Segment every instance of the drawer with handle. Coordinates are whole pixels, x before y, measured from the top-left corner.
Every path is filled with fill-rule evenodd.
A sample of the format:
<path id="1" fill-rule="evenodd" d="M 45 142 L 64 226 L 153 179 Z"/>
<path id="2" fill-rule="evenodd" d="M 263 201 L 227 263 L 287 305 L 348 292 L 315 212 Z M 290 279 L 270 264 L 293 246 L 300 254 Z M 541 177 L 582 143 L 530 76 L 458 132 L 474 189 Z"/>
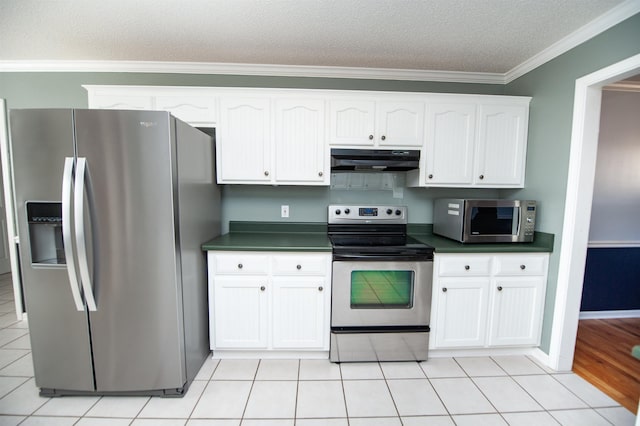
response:
<path id="1" fill-rule="evenodd" d="M 443 256 L 439 261 L 437 274 L 440 276 L 485 276 L 490 274 L 491 268 L 491 256 Z"/>
<path id="2" fill-rule="evenodd" d="M 214 261 L 214 265 L 212 265 L 216 274 L 243 274 L 247 275 L 254 274 L 267 274 L 269 271 L 269 256 L 257 254 L 249 254 L 239 253 L 237 254 L 217 254 L 213 257 Z"/>
<path id="3" fill-rule="evenodd" d="M 272 257 L 272 273 L 275 275 L 326 275 L 330 257 L 330 255 L 296 255 L 276 255 Z"/>
<path id="4" fill-rule="evenodd" d="M 495 275 L 503 276 L 534 275 L 542 275 L 546 274 L 547 262 L 547 255 L 522 255 L 518 255 L 500 256 L 496 256 L 494 260 Z"/>

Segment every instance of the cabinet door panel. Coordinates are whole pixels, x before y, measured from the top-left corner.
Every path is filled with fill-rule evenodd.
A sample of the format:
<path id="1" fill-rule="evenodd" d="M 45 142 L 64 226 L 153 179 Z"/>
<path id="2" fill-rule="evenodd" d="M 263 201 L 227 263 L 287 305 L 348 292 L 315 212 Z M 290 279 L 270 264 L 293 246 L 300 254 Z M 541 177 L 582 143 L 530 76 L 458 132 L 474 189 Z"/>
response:
<path id="1" fill-rule="evenodd" d="M 479 131 L 477 149 L 477 165 L 474 177 L 479 185 L 524 185 L 524 161 L 526 148 L 527 128 L 527 108 L 523 106 L 483 105 L 480 108 Z"/>
<path id="2" fill-rule="evenodd" d="M 425 177 L 427 185 L 470 185 L 473 181 L 473 149 L 475 140 L 476 108 L 474 104 L 433 104 L 427 106 L 426 143 L 426 170 Z"/>
<path id="3" fill-rule="evenodd" d="M 156 109 L 168 111 L 181 120 L 193 125 L 215 125 L 215 98 L 211 96 L 206 96 L 171 95 L 173 96 L 156 96 Z"/>
<path id="4" fill-rule="evenodd" d="M 475 279 L 455 278 L 443 278 L 438 281 L 438 286 L 435 290 L 439 293 L 437 297 L 437 323 L 434 328 L 436 347 L 441 348 L 470 347 L 481 347 L 485 345 L 488 298 L 487 291 L 489 284 L 489 279 L 479 278 Z"/>
<path id="5" fill-rule="evenodd" d="M 268 317 L 267 312 L 267 278 L 214 276 L 214 293 L 213 297 L 214 307 L 214 349 L 245 348 L 267 348 Z M 262 286 L 266 290 L 261 290 Z"/>
<path id="6" fill-rule="evenodd" d="M 277 100 L 275 104 L 275 144 L 276 182 L 322 182 L 329 179 L 328 173 L 325 169 L 328 162 L 328 153 L 325 149 L 325 115 L 324 100 Z"/>
<path id="7" fill-rule="evenodd" d="M 368 145 L 373 146 L 374 142 L 375 104 L 373 101 L 330 101 L 330 129 L 331 133 L 329 137 L 330 144 L 335 145 Z"/>
<path id="8" fill-rule="evenodd" d="M 491 311 L 489 344 L 493 346 L 522 345 L 539 345 L 541 320 L 543 304 L 543 290 L 546 280 L 542 277 L 506 277 L 493 280 L 491 289 L 493 302 Z"/>
<path id="9" fill-rule="evenodd" d="M 89 107 L 93 109 L 114 109 L 137 110 L 150 110 L 154 109 L 153 102 L 153 97 L 148 95 L 118 94 L 111 95 L 96 95 L 90 96 L 89 103 Z"/>
<path id="10" fill-rule="evenodd" d="M 256 99 L 224 98 L 220 102 L 221 115 L 219 129 L 219 136 L 217 136 L 218 178 L 218 183 L 232 183 L 236 181 L 255 182 L 271 181 L 270 158 L 271 137 L 270 132 L 270 103 L 269 99 L 254 98 Z"/>
<path id="11" fill-rule="evenodd" d="M 378 129 L 376 133 L 377 142 L 381 148 L 385 146 L 392 147 L 396 146 L 419 147 L 423 146 L 424 131 L 424 104 L 420 102 L 380 102 L 378 106 L 377 123 Z"/>
<path id="12" fill-rule="evenodd" d="M 325 299 L 328 289 L 325 288 L 325 277 L 274 278 L 273 285 L 274 290 L 273 299 L 273 349 L 302 348 L 306 349 L 311 348 L 323 349 L 329 332 L 325 327 Z"/>

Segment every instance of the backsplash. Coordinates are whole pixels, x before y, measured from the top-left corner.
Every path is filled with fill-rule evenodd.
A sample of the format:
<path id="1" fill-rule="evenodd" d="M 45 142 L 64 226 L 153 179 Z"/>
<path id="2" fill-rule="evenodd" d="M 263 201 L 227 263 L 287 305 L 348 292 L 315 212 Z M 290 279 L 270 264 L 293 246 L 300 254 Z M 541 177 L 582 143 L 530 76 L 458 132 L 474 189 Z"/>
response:
<path id="1" fill-rule="evenodd" d="M 490 198 L 499 197 L 499 191 L 494 189 L 418 188 L 407 188 L 399 184 L 404 181 L 403 173 L 385 173 L 385 175 L 400 175 L 398 176 L 369 178 L 358 176 L 339 178 L 337 183 L 329 187 L 226 185 L 222 185 L 222 233 L 228 232 L 229 221 L 277 221 L 300 222 L 327 222 L 327 206 L 331 204 L 374 204 L 407 205 L 409 223 L 432 223 L 432 199 L 444 197 L 481 197 Z M 289 218 L 280 218 L 281 205 L 289 205 Z"/>

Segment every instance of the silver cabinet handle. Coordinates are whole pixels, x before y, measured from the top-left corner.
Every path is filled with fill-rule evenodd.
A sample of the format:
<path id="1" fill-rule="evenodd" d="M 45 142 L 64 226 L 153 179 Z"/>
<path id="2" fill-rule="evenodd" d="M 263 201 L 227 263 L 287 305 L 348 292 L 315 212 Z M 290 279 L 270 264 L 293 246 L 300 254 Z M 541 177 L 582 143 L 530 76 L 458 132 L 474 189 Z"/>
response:
<path id="1" fill-rule="evenodd" d="M 521 266 L 520 264 L 520 269 L 523 270 L 527 269 L 526 268 L 526 265 L 522 264 Z"/>
<path id="2" fill-rule="evenodd" d="M 241 263 L 240 263 L 237 265 L 238 269 L 242 269 L 243 268 L 243 264 Z"/>
<path id="3" fill-rule="evenodd" d="M 433 174 L 429 174 L 428 177 L 430 179 L 434 178 L 433 177 Z"/>
<path id="4" fill-rule="evenodd" d="M 318 289 L 318 291 L 322 292 L 323 290 L 323 286 L 319 286 Z"/>
<path id="5" fill-rule="evenodd" d="M 484 175 L 480 175 L 479 178 L 481 180 L 485 179 L 484 178 Z"/>
<path id="6" fill-rule="evenodd" d="M 370 136 L 369 134 L 369 140 L 373 140 L 374 138 L 375 137 L 371 134 Z"/>
<path id="7" fill-rule="evenodd" d="M 470 270 L 470 265 L 465 265 L 464 268 L 466 270 Z"/>
<path id="8" fill-rule="evenodd" d="M 77 310 L 82 311 L 85 309 L 79 288 L 79 282 L 73 250 L 71 215 L 71 210 L 73 182 L 74 159 L 70 157 L 65 158 L 62 188 L 62 226 L 64 249 L 67 268 L 72 296 Z"/>
<path id="9" fill-rule="evenodd" d="M 81 280 L 82 286 L 89 311 L 96 311 L 97 308 L 93 291 L 92 278 L 89 269 L 89 264 L 85 233 L 84 197 L 85 191 L 89 205 L 89 210 L 90 222 L 95 224 L 94 215 L 94 203 L 91 179 L 87 163 L 86 158 L 79 157 L 77 160 L 77 168 L 75 176 L 74 199 L 75 234 Z M 92 227 L 93 239 L 97 241 L 97 227 Z"/>
<path id="10" fill-rule="evenodd" d="M 322 177 L 323 176 L 323 172 L 321 170 L 318 174 L 319 177 Z"/>
<path id="11" fill-rule="evenodd" d="M 382 141 L 386 140 L 386 136 L 384 135 L 382 135 L 381 138 L 381 140 L 384 140 Z"/>
<path id="12" fill-rule="evenodd" d="M 502 286 L 498 286 L 497 289 L 498 291 L 502 291 L 503 289 L 503 287 Z"/>
<path id="13" fill-rule="evenodd" d="M 302 266 L 299 264 L 295 267 L 299 270 L 301 270 Z"/>
<path id="14" fill-rule="evenodd" d="M 261 286 L 260 289 L 261 291 L 265 291 L 266 287 L 265 286 Z"/>
<path id="15" fill-rule="evenodd" d="M 264 176 L 269 176 L 269 171 L 264 171 Z"/>
<path id="16" fill-rule="evenodd" d="M 442 290 L 443 292 L 447 292 L 447 288 L 445 287 L 443 287 Z"/>

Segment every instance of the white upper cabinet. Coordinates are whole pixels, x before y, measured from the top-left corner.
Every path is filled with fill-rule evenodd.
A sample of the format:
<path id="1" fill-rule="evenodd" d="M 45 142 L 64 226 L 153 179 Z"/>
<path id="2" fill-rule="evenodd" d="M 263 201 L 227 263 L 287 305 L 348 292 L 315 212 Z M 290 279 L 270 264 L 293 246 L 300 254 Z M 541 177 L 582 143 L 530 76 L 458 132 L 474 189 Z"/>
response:
<path id="1" fill-rule="evenodd" d="M 269 98 L 255 98 L 225 97 L 220 100 L 220 124 L 217 128 L 216 136 L 217 142 L 217 163 L 218 183 L 270 183 L 273 171 L 271 165 L 271 111 Z"/>
<path id="2" fill-rule="evenodd" d="M 476 104 L 460 104 L 450 103 L 448 104 L 428 104 L 427 111 L 426 140 L 423 159 L 425 179 L 426 185 L 471 185 L 473 181 L 473 159 L 476 129 Z"/>
<path id="3" fill-rule="evenodd" d="M 399 147 L 411 147 L 418 148 L 423 145 L 424 131 L 424 101 L 384 100 L 333 99 L 329 101 L 330 129 L 329 145 L 345 147 L 374 147 L 384 149 L 391 149 Z"/>
<path id="4" fill-rule="evenodd" d="M 174 94 L 160 95 L 155 97 L 155 108 L 159 110 L 168 111 L 181 120 L 186 122 L 194 126 L 199 126 L 206 127 L 215 125 L 216 119 L 216 111 L 215 98 L 211 96 L 178 95 Z"/>
<path id="5" fill-rule="evenodd" d="M 90 97 L 89 102 L 89 107 L 93 109 L 113 109 L 136 110 L 150 110 L 154 109 L 154 100 L 152 96 L 143 94 L 139 95 L 131 94 L 102 94 L 98 93 Z"/>
<path id="6" fill-rule="evenodd" d="M 419 170 L 408 172 L 407 180 L 408 186 L 445 187 L 512 188 L 524 187 L 528 113 L 529 98 L 479 95 L 460 95 L 440 98 L 436 96 L 427 104 L 426 117 L 426 136 Z"/>
<path id="7" fill-rule="evenodd" d="M 217 162 L 218 184 L 235 184 L 328 185 L 330 176 L 329 169 L 329 154 L 325 138 L 325 102 L 320 99 L 310 99 L 276 98 L 267 96 L 254 98 L 243 98 L 239 96 L 231 96 L 220 99 L 220 123 L 217 128 Z"/>
<path id="8" fill-rule="evenodd" d="M 329 102 L 330 114 L 330 145 L 358 146 L 373 146 L 375 137 L 375 102 L 371 101 L 341 100 L 332 100 Z"/>
<path id="9" fill-rule="evenodd" d="M 287 184 L 299 183 L 316 184 L 329 184 L 330 177 L 328 167 L 329 152 L 325 137 L 325 101 L 318 99 L 276 99 L 274 103 L 275 115 L 275 132 L 274 136 L 275 156 L 275 170 L 274 183 Z"/>
<path id="10" fill-rule="evenodd" d="M 521 105 L 514 106 L 508 105 L 479 105 L 479 112 L 478 133 L 476 154 L 477 158 L 474 177 L 476 183 L 494 186 L 524 186 L 524 177 L 528 120 L 528 107 Z"/>
<path id="11" fill-rule="evenodd" d="M 181 120 L 195 127 L 215 127 L 217 118 L 216 97 L 196 87 L 164 87 L 142 86 L 96 86 L 88 85 L 84 88 L 88 91 L 89 108 L 96 109 L 120 109 L 168 111 Z"/>

